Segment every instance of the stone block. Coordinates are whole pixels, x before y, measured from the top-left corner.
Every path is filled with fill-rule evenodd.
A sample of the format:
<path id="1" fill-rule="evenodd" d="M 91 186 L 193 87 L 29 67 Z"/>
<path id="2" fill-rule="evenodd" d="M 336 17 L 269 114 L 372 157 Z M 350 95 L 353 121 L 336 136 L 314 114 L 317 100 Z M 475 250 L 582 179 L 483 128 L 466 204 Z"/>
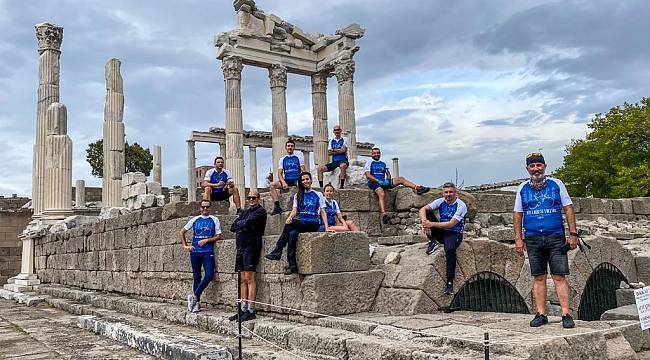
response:
<path id="1" fill-rule="evenodd" d="M 650 215 L 650 198 L 646 197 L 642 197 L 644 198 L 631 198 L 634 214 L 639 215 Z"/>
<path id="2" fill-rule="evenodd" d="M 398 236 L 379 237 L 374 239 L 380 245 L 396 245 L 407 244 L 424 243 L 428 243 L 429 241 L 427 237 L 423 235 L 400 235 Z"/>
<path id="3" fill-rule="evenodd" d="M 604 312 L 601 316 L 601 320 L 605 321 L 606 320 L 639 320 L 638 310 L 635 303 L 630 305 L 627 305 L 608 310 Z"/>
<path id="4" fill-rule="evenodd" d="M 186 202 L 169 203 L 163 207 L 162 220 L 166 220 L 179 218 L 183 218 L 191 216 L 195 216 L 199 214 L 199 209 L 200 203 L 198 202 L 184 203 Z"/>
<path id="5" fill-rule="evenodd" d="M 138 183 L 131 185 L 129 188 L 129 197 L 137 197 L 138 195 L 142 195 L 147 194 L 147 185 L 144 183 Z"/>
<path id="6" fill-rule="evenodd" d="M 229 239 L 227 240 L 218 240 L 215 244 L 216 270 L 216 272 L 223 273 L 235 273 L 235 264 L 236 244 L 234 239 Z"/>
<path id="7" fill-rule="evenodd" d="M 338 202 L 341 209 L 348 212 L 355 211 L 370 211 L 371 196 L 374 196 L 370 190 L 362 189 L 342 189 L 338 191 Z"/>
<path id="8" fill-rule="evenodd" d="M 297 246 L 297 255 L 298 269 L 300 274 L 314 274 L 353 271 L 364 271 L 369 269 L 370 262 L 368 247 L 369 242 L 368 237 L 365 233 L 359 232 L 346 232 L 344 233 L 306 233 L 300 234 Z"/>
<path id="9" fill-rule="evenodd" d="M 146 181 L 146 177 L 144 173 L 140 172 L 131 172 L 129 173 L 124 173 L 122 176 L 122 187 L 127 186 L 138 183 L 145 183 Z"/>
<path id="10" fill-rule="evenodd" d="M 123 201 L 126 200 L 130 197 L 130 186 L 123 186 L 121 189 L 121 198 Z"/>
<path id="11" fill-rule="evenodd" d="M 394 315 L 409 315 L 421 313 L 432 313 L 437 311 L 437 305 L 422 290 L 389 288 L 380 288 L 376 298 L 373 310 L 380 313 Z"/>
<path id="12" fill-rule="evenodd" d="M 640 281 L 646 284 L 650 284 L 650 256 L 636 256 L 634 259 L 638 277 L 638 281 Z"/>
<path id="13" fill-rule="evenodd" d="M 162 194 L 162 188 L 160 183 L 156 182 L 149 182 L 147 183 L 146 184 L 147 190 L 147 194 L 160 195 Z"/>
<path id="14" fill-rule="evenodd" d="M 626 289 L 617 289 L 616 292 L 616 298 L 617 306 L 619 307 L 627 305 L 632 305 L 636 304 L 634 292 L 634 289 L 628 288 Z"/>
<path id="15" fill-rule="evenodd" d="M 360 230 L 361 231 L 366 232 L 370 236 L 380 236 L 382 233 L 382 226 L 380 217 L 377 212 L 359 212 L 358 215 L 359 220 L 357 224 Z"/>
<path id="16" fill-rule="evenodd" d="M 145 209 L 142 211 L 142 215 L 141 219 L 143 224 L 147 224 L 162 221 L 162 215 L 163 209 L 159 207 L 155 207 L 153 208 Z"/>
<path id="17" fill-rule="evenodd" d="M 320 313 L 330 315 L 342 315 L 369 311 L 372 307 L 375 296 L 384 276 L 382 272 L 378 270 L 369 270 L 344 273 L 316 274 L 306 276 L 300 285 L 300 292 L 302 295 L 302 310 Z"/>
<path id="18" fill-rule="evenodd" d="M 274 248 L 279 235 L 272 235 L 263 237 L 263 246 L 261 255 L 257 270 L 259 272 L 267 274 L 282 274 L 287 266 L 286 249 L 283 251 L 281 259 L 278 261 L 274 261 L 266 259 L 263 255 L 270 253 Z"/>
<path id="19" fill-rule="evenodd" d="M 515 195 L 505 194 L 474 193 L 477 203 L 477 208 L 478 212 L 483 213 L 511 213 L 513 210 L 515 199 Z"/>
<path id="20" fill-rule="evenodd" d="M 620 202 L 621 209 L 621 213 L 624 214 L 632 214 L 634 213 L 632 200 L 630 199 L 618 199 L 614 201 Z"/>
<path id="21" fill-rule="evenodd" d="M 514 228 L 510 227 L 500 226 L 488 227 L 488 238 L 493 241 L 514 243 L 514 239 L 515 235 L 514 232 Z"/>

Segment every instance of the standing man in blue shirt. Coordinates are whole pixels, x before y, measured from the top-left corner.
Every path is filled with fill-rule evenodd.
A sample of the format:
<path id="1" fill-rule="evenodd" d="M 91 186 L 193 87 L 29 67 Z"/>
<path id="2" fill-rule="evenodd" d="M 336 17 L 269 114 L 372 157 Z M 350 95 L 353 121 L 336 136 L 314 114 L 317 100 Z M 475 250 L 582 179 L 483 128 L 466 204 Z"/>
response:
<path id="1" fill-rule="evenodd" d="M 349 165 L 347 154 L 348 148 L 348 139 L 341 136 L 342 131 L 340 125 L 335 125 L 333 130 L 335 137 L 330 140 L 328 147 L 328 155 L 332 157 L 332 161 L 327 164 L 319 166 L 317 170 L 318 181 L 321 188 L 324 188 L 323 179 L 323 174 L 326 172 L 330 172 L 340 167 L 340 172 L 339 176 L 340 184 L 339 188 L 342 189 L 344 186 L 346 175 L 346 170 Z"/>
<path id="2" fill-rule="evenodd" d="M 241 211 L 241 201 L 238 188 L 234 184 L 231 172 L 224 168 L 224 161 L 223 157 L 219 156 L 215 158 L 214 163 L 215 167 L 207 171 L 201 185 L 204 189 L 203 199 L 211 201 L 227 201 L 232 195 L 237 211 L 238 215 Z"/>
<path id="3" fill-rule="evenodd" d="M 367 161 L 364 169 L 364 173 L 368 181 L 366 185 L 378 195 L 379 204 L 382 222 L 387 225 L 389 218 L 385 209 L 385 191 L 399 185 L 402 185 L 412 189 L 419 195 L 429 192 L 430 188 L 425 186 L 417 185 L 403 177 L 399 177 L 392 179 L 386 163 L 380 160 L 381 152 L 378 147 L 373 148 L 371 153 L 372 161 Z"/>
<path id="4" fill-rule="evenodd" d="M 545 175 L 546 164 L 543 155 L 539 153 L 530 153 L 526 159 L 526 168 L 531 178 L 519 186 L 517 191 L 513 214 L 516 251 L 521 254 L 527 249 L 533 283 L 534 295 L 537 311 L 536 315 L 530 323 L 530 327 L 537 327 L 548 323 L 545 307 L 547 294 L 547 270 L 550 266 L 551 275 L 560 304 L 562 313 L 562 327 L 567 328 L 573 328 L 575 324 L 569 310 L 569 288 L 566 278 L 569 273 L 569 268 L 567 252 L 577 247 L 578 235 L 572 201 L 562 181 Z M 565 213 L 570 235 L 567 242 L 562 215 L 562 209 Z"/>
<path id="5" fill-rule="evenodd" d="M 211 202 L 208 200 L 202 200 L 200 205 L 201 207 L 201 214 L 190 219 L 186 225 L 180 231 L 180 237 L 183 248 L 190 253 L 190 257 L 193 276 L 193 291 L 187 295 L 188 303 L 188 310 L 192 312 L 198 312 L 200 309 L 199 303 L 201 294 L 214 277 L 215 266 L 214 249 L 214 243 L 221 238 L 221 232 L 220 223 L 217 217 L 210 215 Z M 185 235 L 190 229 L 193 233 L 191 245 L 188 245 Z M 205 271 L 202 278 L 201 267 Z"/>
<path id="6" fill-rule="evenodd" d="M 439 242 L 444 245 L 446 260 L 446 281 L 444 292 L 447 295 L 453 295 L 453 281 L 455 277 L 455 272 L 457 259 L 456 252 L 463 238 L 462 233 L 464 225 L 464 219 L 467 212 L 467 207 L 465 203 L 457 197 L 457 191 L 455 186 L 452 182 L 448 182 L 442 185 L 443 193 L 443 197 L 435 200 L 419 210 L 419 215 L 423 229 L 430 241 L 426 253 L 429 254 L 433 253 L 437 247 Z M 438 209 L 440 217 L 439 222 L 433 211 Z"/>
<path id="7" fill-rule="evenodd" d="M 274 202 L 274 208 L 270 215 L 282 214 L 282 210 L 279 203 L 279 189 L 287 190 L 291 186 L 298 186 L 298 182 L 301 173 L 305 171 L 304 156 L 300 153 L 295 153 L 295 143 L 293 140 L 289 140 L 285 143 L 285 147 L 287 154 L 280 158 L 278 166 L 278 181 L 272 182 L 269 186 L 269 190 L 271 197 Z"/>

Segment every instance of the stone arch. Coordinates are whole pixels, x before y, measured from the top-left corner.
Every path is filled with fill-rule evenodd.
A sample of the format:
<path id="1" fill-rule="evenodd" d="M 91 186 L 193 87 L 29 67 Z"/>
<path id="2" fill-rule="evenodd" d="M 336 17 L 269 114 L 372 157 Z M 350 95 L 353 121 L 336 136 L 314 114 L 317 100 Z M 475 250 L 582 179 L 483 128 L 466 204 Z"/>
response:
<path id="1" fill-rule="evenodd" d="M 621 281 L 629 282 L 619 269 L 614 265 L 608 262 L 603 262 L 596 267 L 589 277 L 583 291 L 577 313 L 579 319 L 588 321 L 599 320 L 601 315 L 606 311 L 616 307 L 617 306 L 616 297 L 616 289 L 618 289 Z"/>
<path id="2" fill-rule="evenodd" d="M 491 271 L 483 271 L 476 274 L 469 278 L 457 292 L 450 304 L 450 309 L 456 309 L 474 311 L 494 312 L 517 313 L 529 313 L 528 305 L 515 286 L 503 277 Z"/>

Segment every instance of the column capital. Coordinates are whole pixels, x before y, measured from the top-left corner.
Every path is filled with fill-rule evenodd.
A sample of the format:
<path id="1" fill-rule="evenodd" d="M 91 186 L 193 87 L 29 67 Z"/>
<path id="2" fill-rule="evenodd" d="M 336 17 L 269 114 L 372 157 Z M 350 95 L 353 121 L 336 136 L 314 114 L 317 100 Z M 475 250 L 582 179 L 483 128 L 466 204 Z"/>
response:
<path id="1" fill-rule="evenodd" d="M 274 64 L 269 68 L 269 72 L 270 86 L 271 88 L 276 87 L 282 87 L 286 88 L 287 84 L 287 68 L 282 65 L 278 64 Z"/>
<path id="2" fill-rule="evenodd" d="M 187 142 L 189 146 L 194 146 L 195 144 L 195 140 L 192 140 L 190 139 L 185 141 Z"/>
<path id="3" fill-rule="evenodd" d="M 58 26 L 50 23 L 44 22 L 46 23 L 35 24 L 36 37 L 38 42 L 38 50 L 40 54 L 47 50 L 52 50 L 60 52 L 60 48 L 62 43 L 63 37 L 63 27 Z"/>
<path id="4" fill-rule="evenodd" d="M 312 89 L 312 93 L 326 93 L 327 89 L 327 80 L 329 76 L 329 74 L 321 72 L 322 73 L 317 73 L 312 75 L 311 78 Z"/>
<path id="5" fill-rule="evenodd" d="M 344 82 L 353 81 L 354 74 L 355 70 L 355 62 L 351 59 L 342 59 L 334 63 L 334 71 L 338 82 L 340 83 Z"/>
<path id="6" fill-rule="evenodd" d="M 240 80 L 241 78 L 241 73 L 243 69 L 242 60 L 239 56 L 230 55 L 225 57 L 222 61 L 222 68 L 225 80 L 231 79 L 235 79 Z"/>

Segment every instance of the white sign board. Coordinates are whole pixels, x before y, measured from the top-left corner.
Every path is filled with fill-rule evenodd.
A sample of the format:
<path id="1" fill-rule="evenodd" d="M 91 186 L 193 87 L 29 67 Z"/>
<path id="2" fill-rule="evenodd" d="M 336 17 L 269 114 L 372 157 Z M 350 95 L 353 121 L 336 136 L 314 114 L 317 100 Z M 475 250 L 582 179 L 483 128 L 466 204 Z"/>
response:
<path id="1" fill-rule="evenodd" d="M 641 289 L 634 290 L 635 298 L 639 316 L 640 324 L 642 330 L 650 329 L 650 285 Z"/>

